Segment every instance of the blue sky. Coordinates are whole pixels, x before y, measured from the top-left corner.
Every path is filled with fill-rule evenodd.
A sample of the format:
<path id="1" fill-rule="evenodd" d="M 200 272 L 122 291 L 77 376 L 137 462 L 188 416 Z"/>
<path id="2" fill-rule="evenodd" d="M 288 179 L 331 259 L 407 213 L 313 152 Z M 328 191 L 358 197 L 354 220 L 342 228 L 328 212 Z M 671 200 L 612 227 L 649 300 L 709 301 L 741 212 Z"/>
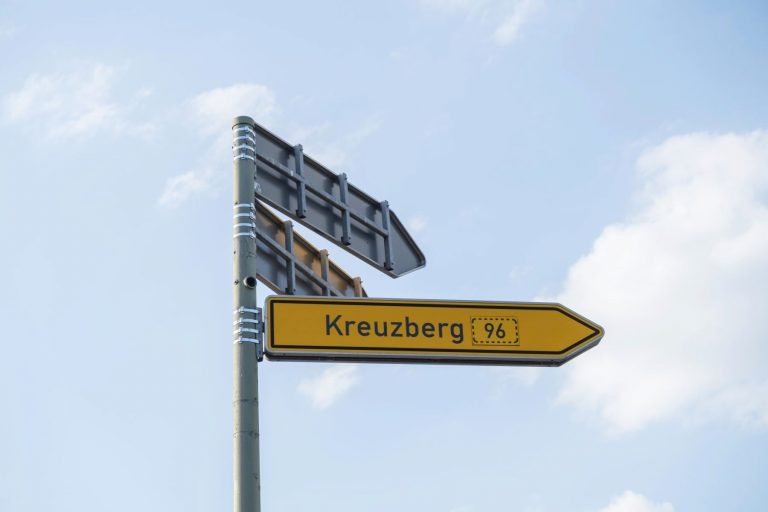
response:
<path id="1" fill-rule="evenodd" d="M 387 199 L 427 255 L 427 268 L 394 281 L 302 230 L 350 273 L 361 276 L 370 296 L 494 300 L 557 300 L 605 326 L 607 335 L 599 346 L 558 369 L 264 363 L 260 370 L 263 509 L 269 511 L 333 510 L 476 512 L 600 512 L 763 511 L 768 509 L 768 315 L 768 61 L 768 7 L 762 2 L 483 0 L 398 0 L 363 2 L 0 2 L 0 230 L 2 234 L 0 304 L 0 502 L 2 510 L 225 510 L 231 507 L 231 116 L 248 114 L 378 199 Z"/>

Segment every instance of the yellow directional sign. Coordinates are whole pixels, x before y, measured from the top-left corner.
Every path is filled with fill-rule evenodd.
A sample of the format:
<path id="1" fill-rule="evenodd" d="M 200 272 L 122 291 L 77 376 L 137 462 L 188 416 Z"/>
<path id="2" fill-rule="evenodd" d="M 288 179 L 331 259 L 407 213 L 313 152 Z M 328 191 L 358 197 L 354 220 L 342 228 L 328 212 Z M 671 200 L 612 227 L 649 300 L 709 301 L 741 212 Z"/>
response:
<path id="1" fill-rule="evenodd" d="M 271 359 L 379 361 L 461 364 L 536 365 L 558 366 L 597 344 L 605 332 L 601 327 L 559 304 L 547 303 L 484 302 L 381 299 L 344 299 L 319 297 L 271 296 L 266 299 L 267 322 L 265 354 Z"/>

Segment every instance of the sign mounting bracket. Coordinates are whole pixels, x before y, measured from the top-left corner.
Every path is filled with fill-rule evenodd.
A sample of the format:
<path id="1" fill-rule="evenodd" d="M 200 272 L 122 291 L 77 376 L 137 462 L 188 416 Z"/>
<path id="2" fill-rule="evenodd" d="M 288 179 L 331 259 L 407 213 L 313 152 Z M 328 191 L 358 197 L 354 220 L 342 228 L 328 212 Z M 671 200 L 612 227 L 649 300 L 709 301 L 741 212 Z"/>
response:
<path id="1" fill-rule="evenodd" d="M 257 360 L 262 362 L 264 352 L 263 341 L 264 333 L 263 308 L 252 308 L 240 307 L 234 311 L 235 319 L 233 322 L 233 331 L 234 343 L 238 344 L 247 343 L 254 343 L 256 346 Z"/>

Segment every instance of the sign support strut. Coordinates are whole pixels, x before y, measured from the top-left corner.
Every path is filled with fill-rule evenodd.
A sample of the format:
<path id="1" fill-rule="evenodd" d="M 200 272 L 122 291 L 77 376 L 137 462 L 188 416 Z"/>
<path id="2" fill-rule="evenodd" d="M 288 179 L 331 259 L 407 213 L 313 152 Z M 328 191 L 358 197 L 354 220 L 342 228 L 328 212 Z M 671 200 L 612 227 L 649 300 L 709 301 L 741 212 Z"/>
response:
<path id="1" fill-rule="evenodd" d="M 234 452 L 233 470 L 234 484 L 234 512 L 260 512 L 259 426 L 258 421 L 258 361 L 261 357 L 262 325 L 261 310 L 257 307 L 256 282 L 257 269 L 256 262 L 257 255 L 255 213 L 255 141 L 254 120 L 248 117 L 238 117 L 233 120 L 234 199 L 233 204 L 233 247 L 234 251 L 233 284 L 234 321 L 233 326 L 234 341 L 233 396 L 234 430 L 233 436 Z"/>

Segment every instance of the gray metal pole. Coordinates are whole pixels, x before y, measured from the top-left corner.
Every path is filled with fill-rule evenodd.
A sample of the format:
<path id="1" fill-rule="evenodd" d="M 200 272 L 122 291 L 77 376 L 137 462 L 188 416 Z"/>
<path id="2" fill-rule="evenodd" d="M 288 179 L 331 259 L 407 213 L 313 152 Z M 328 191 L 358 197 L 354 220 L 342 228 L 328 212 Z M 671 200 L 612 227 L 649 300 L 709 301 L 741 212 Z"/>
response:
<path id="1" fill-rule="evenodd" d="M 257 308 L 256 283 L 256 253 L 254 193 L 255 183 L 255 142 L 254 121 L 249 117 L 238 117 L 233 120 L 234 191 L 234 233 L 233 237 L 234 255 L 234 387 L 233 391 L 234 431 L 234 512 L 260 512 L 259 426 L 258 421 L 258 370 L 257 365 L 261 324 L 260 312 Z"/>

